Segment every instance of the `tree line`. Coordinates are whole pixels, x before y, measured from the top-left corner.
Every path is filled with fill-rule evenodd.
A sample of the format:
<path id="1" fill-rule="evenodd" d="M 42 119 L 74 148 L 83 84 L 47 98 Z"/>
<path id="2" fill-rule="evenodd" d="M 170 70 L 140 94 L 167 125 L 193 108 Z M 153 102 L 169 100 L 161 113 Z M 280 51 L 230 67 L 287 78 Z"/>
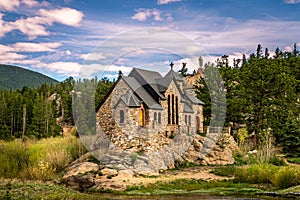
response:
<path id="1" fill-rule="evenodd" d="M 277 48 L 274 56 L 270 56 L 269 49 L 263 49 L 261 45 L 258 45 L 256 53 L 252 53 L 248 59 L 244 56 L 240 59 L 234 60 L 233 65 L 229 66 L 228 55 L 224 55 L 214 63 L 209 63 L 205 64 L 204 77 L 201 77 L 196 87 L 198 97 L 206 103 L 204 110 L 205 125 L 209 125 L 211 120 L 216 116 L 211 116 L 211 98 L 214 91 L 209 90 L 205 81 L 205 76 L 210 74 L 211 69 L 218 68 L 223 80 L 224 87 L 223 89 L 226 93 L 226 110 L 225 125 L 232 127 L 233 132 L 237 133 L 241 127 L 246 127 L 249 134 L 253 134 L 254 145 L 257 146 L 266 141 L 270 136 L 275 138 L 276 143 L 282 145 L 286 153 L 296 156 L 300 156 L 300 59 L 300 55 L 295 43 L 293 51 L 289 52 L 283 51 Z"/>
<path id="2" fill-rule="evenodd" d="M 74 125 L 73 113 L 72 110 L 72 98 L 76 82 L 94 82 L 97 88 L 95 92 L 95 106 L 97 107 L 100 102 L 105 96 L 115 81 L 111 81 L 106 78 L 99 80 L 97 78 L 80 80 L 75 81 L 71 76 L 65 80 L 57 84 L 44 84 L 39 87 L 32 89 L 30 87 L 26 86 L 21 89 L 13 91 L 4 90 L 0 91 L 0 139 L 5 140 L 10 140 L 15 138 L 34 137 L 39 139 L 59 135 L 62 133 L 62 127 L 67 126 Z"/>

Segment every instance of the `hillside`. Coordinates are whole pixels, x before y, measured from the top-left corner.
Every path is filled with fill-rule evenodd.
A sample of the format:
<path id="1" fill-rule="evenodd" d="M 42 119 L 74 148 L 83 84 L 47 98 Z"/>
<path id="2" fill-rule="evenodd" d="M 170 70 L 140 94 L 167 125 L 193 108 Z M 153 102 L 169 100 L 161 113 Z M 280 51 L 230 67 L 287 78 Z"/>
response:
<path id="1" fill-rule="evenodd" d="M 52 83 L 58 83 L 58 81 L 42 74 L 37 72 L 36 72 L 26 69 L 14 66 L 8 65 L 4 65 L 0 64 L 0 90 L 14 90 L 23 88 L 24 86 L 28 86 L 32 88 L 38 87 L 39 86 L 45 83 L 51 84 Z"/>

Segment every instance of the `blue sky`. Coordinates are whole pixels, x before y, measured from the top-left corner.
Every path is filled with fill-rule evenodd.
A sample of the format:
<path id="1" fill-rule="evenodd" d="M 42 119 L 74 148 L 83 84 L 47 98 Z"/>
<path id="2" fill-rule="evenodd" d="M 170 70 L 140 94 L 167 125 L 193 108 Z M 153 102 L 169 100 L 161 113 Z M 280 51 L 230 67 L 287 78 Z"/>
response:
<path id="1" fill-rule="evenodd" d="M 230 59 L 239 58 L 255 51 L 258 43 L 272 51 L 277 47 L 283 50 L 291 50 L 295 42 L 300 48 L 300 0 L 273 0 L 269 1 L 249 0 L 240 1 L 236 0 L 111 0 L 96 1 L 78 0 L 49 0 L 45 1 L 31 0 L 5 0 L 0 2 L 0 63 L 19 66 L 43 73 L 59 80 L 63 80 L 69 76 L 106 76 L 110 78 L 115 78 L 119 70 L 128 73 L 132 67 L 137 67 L 155 70 L 165 73 L 169 69 L 168 65 L 172 60 L 175 64 L 175 70 L 179 69 L 182 62 L 187 62 L 190 70 L 198 68 L 197 60 L 199 56 L 203 56 L 205 62 L 213 62 L 221 55 L 228 54 Z"/>

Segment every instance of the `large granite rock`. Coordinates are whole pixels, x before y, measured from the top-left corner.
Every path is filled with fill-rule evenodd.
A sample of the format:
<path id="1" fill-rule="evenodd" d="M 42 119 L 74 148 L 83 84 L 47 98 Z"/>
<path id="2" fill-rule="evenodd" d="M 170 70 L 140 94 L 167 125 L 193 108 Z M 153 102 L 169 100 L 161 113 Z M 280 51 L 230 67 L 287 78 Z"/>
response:
<path id="1" fill-rule="evenodd" d="M 134 152 L 131 151 L 111 149 L 105 152 L 105 154 L 97 152 L 88 153 L 76 161 L 68 168 L 63 178 L 63 179 L 67 186 L 80 190 L 92 187 L 96 189 L 109 185 L 111 188 L 120 189 L 124 188 L 120 185 L 112 184 L 110 180 L 117 176 L 129 178 L 138 175 L 158 175 L 160 171 L 174 168 L 177 163 L 181 163 L 185 160 L 187 161 L 204 165 L 225 165 L 234 163 L 233 152 L 237 147 L 237 145 L 232 136 L 228 134 L 223 134 L 216 137 L 204 137 L 199 135 L 174 138 L 169 144 L 162 147 L 157 151 L 152 151 L 144 153 Z M 101 165 L 87 161 L 93 153 L 101 161 Z"/>

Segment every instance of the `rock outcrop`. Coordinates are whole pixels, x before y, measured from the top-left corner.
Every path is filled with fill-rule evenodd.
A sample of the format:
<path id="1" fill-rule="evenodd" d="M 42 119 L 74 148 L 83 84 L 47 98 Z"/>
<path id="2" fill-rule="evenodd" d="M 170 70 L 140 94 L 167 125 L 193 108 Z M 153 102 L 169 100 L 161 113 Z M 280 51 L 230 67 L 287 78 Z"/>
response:
<path id="1" fill-rule="evenodd" d="M 110 149 L 100 156 L 98 152 L 89 153 L 83 156 L 69 167 L 63 178 L 66 185 L 72 188 L 80 190 L 90 188 L 100 189 L 109 184 L 109 188 L 118 189 L 126 189 L 121 186 L 113 184 L 110 179 L 116 176 L 121 176 L 126 178 L 138 175 L 158 175 L 160 171 L 175 168 L 176 163 L 181 163 L 185 161 L 203 165 L 222 165 L 233 164 L 234 162 L 232 155 L 237 146 L 233 138 L 228 134 L 222 134 L 216 138 L 210 137 L 205 137 L 198 135 L 192 136 L 184 136 L 175 138 L 167 145 L 165 145 L 156 151 L 144 152 L 145 153 L 120 150 Z M 99 160 L 101 164 L 92 163 L 89 160 L 93 153 Z"/>

